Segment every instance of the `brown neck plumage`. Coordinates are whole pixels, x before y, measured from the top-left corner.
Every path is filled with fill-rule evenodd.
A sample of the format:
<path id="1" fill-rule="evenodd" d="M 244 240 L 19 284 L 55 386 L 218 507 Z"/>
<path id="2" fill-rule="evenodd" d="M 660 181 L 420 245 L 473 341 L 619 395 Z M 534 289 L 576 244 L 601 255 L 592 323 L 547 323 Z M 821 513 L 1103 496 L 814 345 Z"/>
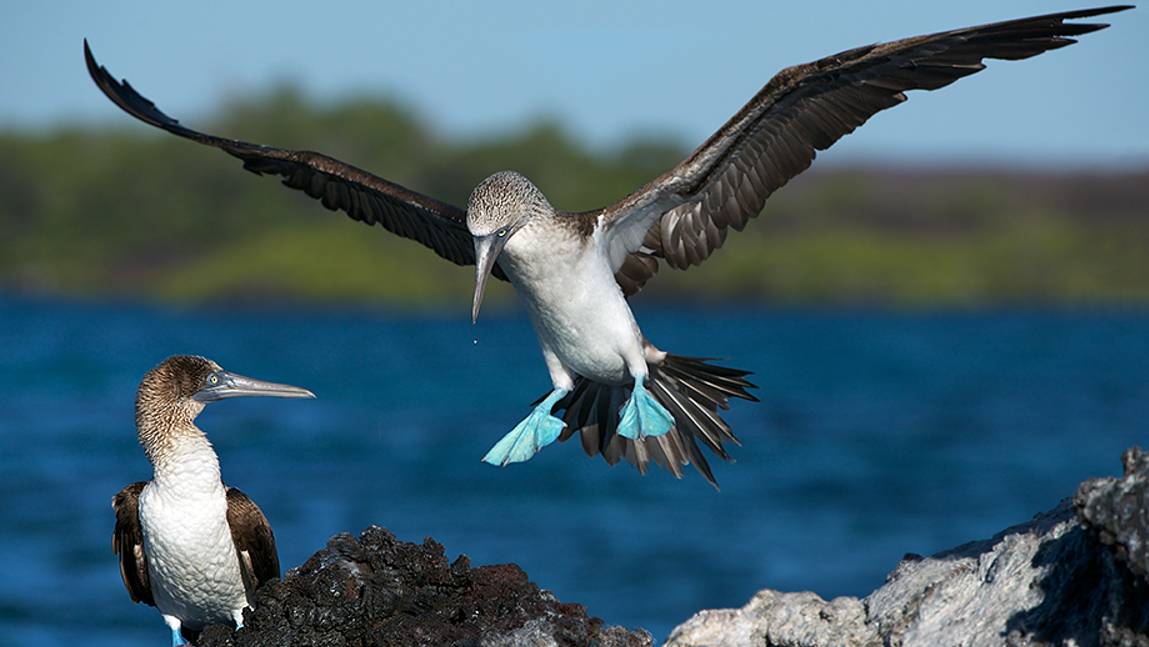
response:
<path id="1" fill-rule="evenodd" d="M 181 384 L 180 376 L 170 371 L 168 365 L 161 365 L 148 373 L 139 386 L 136 401 L 136 422 L 138 438 L 150 462 L 156 467 L 169 458 L 177 441 L 182 437 L 204 435 L 194 424 L 195 419 L 203 409 L 204 405 L 188 396 L 189 385 Z"/>

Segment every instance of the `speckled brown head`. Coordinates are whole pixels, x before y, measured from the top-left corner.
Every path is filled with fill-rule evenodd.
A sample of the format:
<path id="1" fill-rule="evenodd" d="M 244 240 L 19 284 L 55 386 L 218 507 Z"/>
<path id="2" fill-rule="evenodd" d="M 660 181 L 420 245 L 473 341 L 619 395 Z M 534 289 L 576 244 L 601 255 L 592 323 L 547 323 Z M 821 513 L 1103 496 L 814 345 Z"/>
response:
<path id="1" fill-rule="evenodd" d="M 512 171 L 503 171 L 489 176 L 474 189 L 469 197 L 466 220 L 467 227 L 472 236 L 475 250 L 476 282 L 471 319 L 476 321 L 488 277 L 500 253 L 514 234 L 534 219 L 555 214 L 554 210 L 541 191 L 522 174 Z"/>
<path id="2" fill-rule="evenodd" d="M 145 375 L 137 391 L 136 408 L 136 422 L 140 441 L 149 457 L 154 460 L 172 438 L 181 434 L 202 434 L 192 423 L 207 403 L 227 398 L 245 396 L 262 396 L 296 398 L 313 398 L 314 394 L 299 387 L 257 380 L 227 371 L 214 361 L 200 356 L 176 355 L 166 359 Z"/>
<path id="3" fill-rule="evenodd" d="M 541 191 L 528 179 L 516 171 L 502 171 L 488 177 L 475 187 L 468 200 L 466 223 L 468 230 L 476 239 L 491 236 L 507 237 L 535 216 L 541 215 L 554 210 Z"/>
<path id="4" fill-rule="evenodd" d="M 213 375 L 219 379 L 217 374 L 223 371 L 222 367 L 212 360 L 200 356 L 176 355 L 166 359 L 147 373 L 140 384 L 137 395 L 137 411 L 141 405 L 163 402 L 176 403 L 182 400 L 193 399 L 197 393 L 209 385 L 209 380 Z"/>

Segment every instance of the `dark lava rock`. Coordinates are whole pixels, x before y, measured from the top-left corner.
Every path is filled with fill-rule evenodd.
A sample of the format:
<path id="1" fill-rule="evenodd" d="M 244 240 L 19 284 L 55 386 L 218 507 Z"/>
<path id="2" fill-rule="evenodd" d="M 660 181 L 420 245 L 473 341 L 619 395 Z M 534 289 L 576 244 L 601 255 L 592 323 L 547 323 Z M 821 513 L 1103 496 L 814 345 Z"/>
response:
<path id="1" fill-rule="evenodd" d="M 582 605 L 562 603 L 532 583 L 520 568 L 510 564 L 472 568 L 464 555 L 449 564 L 442 546 L 429 538 L 421 545 L 399 541 L 388 531 L 372 525 L 357 538 L 345 533 L 332 537 L 327 546 L 281 580 L 267 584 L 258 591 L 255 610 L 247 610 L 245 627 L 236 633 L 226 626 L 207 627 L 197 643 L 202 647 L 304 647 L 431 646 L 475 647 L 548 646 L 649 647 L 653 641 L 646 631 L 631 632 L 619 627 L 604 627 L 601 619 L 589 617 Z"/>
<path id="2" fill-rule="evenodd" d="M 785 593 L 763 589 L 742 609 L 709 610 L 698 613 L 673 631 L 667 647 L 762 647 L 931 646 L 1002 646 L 1149 647 L 1149 583 L 1146 579 L 1149 531 L 1149 456 L 1134 448 L 1124 453 L 1125 477 L 1090 480 L 1081 485 L 1073 500 L 1065 499 L 1056 508 L 984 541 L 972 542 L 929 557 L 907 556 L 888 577 L 886 583 L 865 598 L 843 597 L 827 601 L 813 593 Z"/>
<path id="3" fill-rule="evenodd" d="M 1095 530 L 1103 543 L 1113 547 L 1118 557 L 1122 559 L 1131 570 L 1144 578 L 1149 579 L 1149 500 L 1149 454 L 1137 447 L 1132 447 L 1123 453 L 1124 475 L 1121 479 L 1112 477 L 1093 479 L 1082 484 L 1074 497 L 1074 503 L 1079 517 L 1086 525 Z"/>

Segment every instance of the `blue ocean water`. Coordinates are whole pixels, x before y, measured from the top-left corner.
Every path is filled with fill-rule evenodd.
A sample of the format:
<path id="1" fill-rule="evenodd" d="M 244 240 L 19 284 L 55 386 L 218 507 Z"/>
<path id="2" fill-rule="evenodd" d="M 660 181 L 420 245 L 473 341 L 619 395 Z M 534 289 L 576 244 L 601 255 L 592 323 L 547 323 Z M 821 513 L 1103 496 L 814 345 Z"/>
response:
<path id="1" fill-rule="evenodd" d="M 169 638 L 154 608 L 129 603 L 110 549 L 111 497 L 123 484 L 151 477 L 133 429 L 133 394 L 142 373 L 171 353 L 201 353 L 240 373 L 305 386 L 320 396 L 316 401 L 236 400 L 212 405 L 198 421 L 217 446 L 226 480 L 257 500 L 275 527 L 284 568 L 296 567 L 335 533 L 381 524 L 411 542 L 433 535 L 452 557 L 465 552 L 477 564 L 517 561 L 537 584 L 613 623 L 650 629 L 658 640 L 699 608 L 740 606 L 760 587 L 814 591 L 826 597 L 869 592 L 906 552 L 929 553 L 993 533 L 1056 504 L 1086 477 L 1118 473 L 1120 451 L 1149 437 L 1149 311 L 1088 312 L 1052 311 L 919 312 L 823 311 L 735 307 L 678 310 L 638 303 L 637 316 L 654 343 L 679 353 L 728 357 L 727 364 L 755 371 L 761 404 L 737 402 L 727 417 L 744 442 L 734 465 L 715 464 L 720 494 L 694 474 L 679 482 L 663 472 L 641 477 L 627 465 L 610 468 L 570 444 L 550 446 L 528 463 L 498 470 L 478 460 L 550 385 L 528 322 L 521 314 L 491 311 L 472 329 L 465 308 L 426 315 L 381 311 L 175 311 L 138 306 L 38 302 L 0 299 L 0 555 L 0 645 L 156 646 Z"/>

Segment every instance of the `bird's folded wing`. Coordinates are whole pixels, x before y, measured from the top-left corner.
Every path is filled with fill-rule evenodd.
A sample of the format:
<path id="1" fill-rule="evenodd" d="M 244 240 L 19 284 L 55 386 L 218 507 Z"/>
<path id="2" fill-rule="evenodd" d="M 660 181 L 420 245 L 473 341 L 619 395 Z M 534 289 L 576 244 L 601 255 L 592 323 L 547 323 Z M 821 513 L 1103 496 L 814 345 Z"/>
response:
<path id="1" fill-rule="evenodd" d="M 127 113 L 148 124 L 184 138 L 222 150 L 243 161 L 244 168 L 257 174 L 279 175 L 286 186 L 303 191 L 330 209 L 343 211 L 356 220 L 369 224 L 377 224 L 395 234 L 421 243 L 445 259 L 459 265 L 474 265 L 475 259 L 472 239 L 466 227 L 464 210 L 421 194 L 320 153 L 276 148 L 213 136 L 190 129 L 163 113 L 149 100 L 141 95 L 126 81 L 116 81 L 104 66 L 97 64 L 85 40 L 85 58 L 90 75 L 106 96 Z M 506 279 L 497 267 L 494 273 L 498 278 Z"/>
<path id="2" fill-rule="evenodd" d="M 824 150 L 878 112 L 905 101 L 904 90 L 940 88 L 984 68 L 982 59 L 1023 59 L 1076 42 L 1072 37 L 1102 29 L 1108 25 L 1065 22 L 1123 10 L 1129 6 L 1115 6 L 1045 15 L 966 28 L 853 49 L 807 64 L 786 68 L 771 79 L 737 114 L 679 165 L 609 208 L 569 215 L 595 220 L 604 230 L 615 277 L 628 295 L 638 291 L 657 271 L 660 259 L 678 270 L 701 263 L 722 245 L 729 229 L 741 230 L 763 207 L 769 195 L 811 164 L 818 150 Z"/>
<path id="3" fill-rule="evenodd" d="M 125 586 L 132 600 L 155 606 L 154 600 L 150 587 L 150 581 L 139 516 L 139 497 L 147 482 L 136 482 L 124 488 L 114 496 L 112 504 L 116 519 L 113 534 L 112 549 L 119 559 L 120 573 Z"/>
<path id="4" fill-rule="evenodd" d="M 240 563 L 241 571 L 249 601 L 253 598 L 255 590 L 266 581 L 280 577 L 280 568 L 275 540 L 270 524 L 261 510 L 245 493 L 233 487 L 227 487 L 227 518 Z"/>

